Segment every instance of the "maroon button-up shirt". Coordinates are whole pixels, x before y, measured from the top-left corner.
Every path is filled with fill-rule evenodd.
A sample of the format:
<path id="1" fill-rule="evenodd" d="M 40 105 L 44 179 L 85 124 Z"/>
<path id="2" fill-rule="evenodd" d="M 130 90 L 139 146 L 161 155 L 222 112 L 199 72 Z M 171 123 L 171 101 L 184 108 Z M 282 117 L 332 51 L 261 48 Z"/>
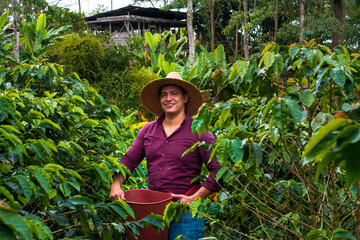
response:
<path id="1" fill-rule="evenodd" d="M 207 134 L 203 133 L 200 138 L 197 133 L 193 134 L 191 130 L 191 125 L 193 120 L 188 114 L 180 126 L 171 136 L 167 137 L 162 124 L 164 116 L 155 121 L 149 123 L 141 129 L 136 139 L 125 155 L 119 162 L 123 164 L 132 172 L 146 156 L 148 171 L 148 185 L 149 189 L 164 192 L 169 192 L 177 194 L 183 194 L 192 187 L 196 183 L 190 184 L 192 179 L 200 175 L 203 162 L 211 174 L 201 185 L 211 191 L 219 191 L 220 187 L 215 178 L 217 172 L 221 167 L 216 158 L 209 162 L 211 151 L 200 147 L 182 157 L 182 154 L 189 148 L 198 141 L 204 141 L 209 145 L 216 141 L 211 133 Z"/>

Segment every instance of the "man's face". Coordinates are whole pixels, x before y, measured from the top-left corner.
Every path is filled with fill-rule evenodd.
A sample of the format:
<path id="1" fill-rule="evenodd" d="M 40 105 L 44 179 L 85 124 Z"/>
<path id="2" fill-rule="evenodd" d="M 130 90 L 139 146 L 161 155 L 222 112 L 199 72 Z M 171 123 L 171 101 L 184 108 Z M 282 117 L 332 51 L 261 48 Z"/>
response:
<path id="1" fill-rule="evenodd" d="M 184 95 L 181 89 L 177 86 L 171 85 L 169 85 L 162 88 L 160 94 L 160 100 L 161 106 L 165 114 L 177 114 L 183 112 L 185 112 L 185 104 L 188 100 L 188 98 L 187 94 Z"/>

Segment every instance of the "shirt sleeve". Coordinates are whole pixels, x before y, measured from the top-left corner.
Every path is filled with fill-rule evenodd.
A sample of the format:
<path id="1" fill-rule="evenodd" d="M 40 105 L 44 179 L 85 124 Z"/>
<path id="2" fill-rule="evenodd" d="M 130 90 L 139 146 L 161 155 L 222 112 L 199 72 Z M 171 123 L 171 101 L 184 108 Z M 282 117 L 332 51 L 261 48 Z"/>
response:
<path id="1" fill-rule="evenodd" d="M 210 161 L 209 161 L 211 153 L 211 149 L 205 149 L 201 147 L 199 147 L 199 151 L 203 161 L 210 173 L 207 179 L 203 182 L 202 186 L 209 190 L 213 192 L 217 192 L 220 191 L 222 183 L 222 179 L 221 178 L 218 182 L 216 179 L 216 174 L 221 167 L 221 166 L 216 157 Z M 200 142 L 205 141 L 205 143 L 209 144 L 213 144 L 215 142 L 215 138 L 210 131 L 207 135 L 204 131 L 199 140 Z"/>
<path id="2" fill-rule="evenodd" d="M 144 136 L 146 133 L 148 127 L 148 123 L 140 130 L 135 140 L 127 151 L 126 153 L 121 159 L 119 163 L 124 164 L 130 171 L 131 172 L 139 165 L 144 158 L 145 157 L 144 142 Z"/>

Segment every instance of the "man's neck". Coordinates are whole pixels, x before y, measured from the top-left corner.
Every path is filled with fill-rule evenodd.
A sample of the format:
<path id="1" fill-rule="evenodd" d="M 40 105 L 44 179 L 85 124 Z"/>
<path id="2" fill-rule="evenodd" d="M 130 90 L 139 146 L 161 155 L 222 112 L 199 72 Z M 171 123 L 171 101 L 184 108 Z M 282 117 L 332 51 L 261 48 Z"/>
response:
<path id="1" fill-rule="evenodd" d="M 171 127 L 172 126 L 177 126 L 181 125 L 181 124 L 184 120 L 186 116 L 185 112 L 183 112 L 175 115 L 169 114 L 165 114 L 165 117 L 163 123 L 164 124 L 167 126 Z"/>

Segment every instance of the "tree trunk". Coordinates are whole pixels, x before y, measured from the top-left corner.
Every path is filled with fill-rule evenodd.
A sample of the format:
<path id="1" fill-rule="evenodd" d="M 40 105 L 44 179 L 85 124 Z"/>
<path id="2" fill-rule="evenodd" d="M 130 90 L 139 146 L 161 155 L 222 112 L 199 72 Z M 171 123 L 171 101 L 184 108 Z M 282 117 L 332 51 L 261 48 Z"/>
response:
<path id="1" fill-rule="evenodd" d="M 19 50 L 19 40 L 18 23 L 18 17 L 17 0 L 12 0 L 13 10 L 13 20 L 14 38 L 15 42 L 13 47 L 14 57 L 15 61 L 18 62 L 20 61 Z"/>
<path id="2" fill-rule="evenodd" d="M 238 34 L 239 28 L 239 22 L 237 18 L 236 21 L 236 25 L 235 40 L 235 48 L 234 55 L 236 56 L 238 53 L 239 43 L 238 45 L 238 40 L 239 32 Z M 239 2 L 238 10 L 240 13 L 241 9 L 241 0 L 239 0 L 238 4 Z"/>
<path id="3" fill-rule="evenodd" d="M 299 34 L 300 41 L 300 43 L 302 39 L 304 39 L 303 33 L 305 28 L 305 24 L 304 23 L 305 19 L 305 15 L 304 4 L 303 0 L 299 0 L 300 16 L 300 36 Z"/>
<path id="4" fill-rule="evenodd" d="M 243 1 L 244 15 L 244 27 L 245 25 L 244 34 L 244 51 L 245 59 L 247 59 L 249 58 L 249 54 L 248 39 L 248 30 L 246 28 L 247 23 L 248 11 L 247 0 L 245 0 Z"/>
<path id="5" fill-rule="evenodd" d="M 339 28 L 338 28 L 333 32 L 332 37 L 332 47 L 334 48 L 338 46 L 338 45 L 342 45 L 344 44 L 344 40 L 345 20 L 345 4 L 344 0 L 332 0 L 332 3 L 334 11 L 335 16 L 339 21 L 340 23 Z"/>
<path id="6" fill-rule="evenodd" d="M 278 1 L 276 1 L 275 12 L 275 22 L 274 37 L 274 41 L 276 44 L 277 39 L 278 25 Z"/>
<path id="7" fill-rule="evenodd" d="M 188 7 L 187 14 L 187 27 L 188 33 L 189 51 L 190 69 L 191 69 L 194 63 L 195 53 L 194 32 L 193 34 L 193 1 L 191 0 L 187 0 L 187 9 Z"/>
<path id="8" fill-rule="evenodd" d="M 215 36 L 214 23 L 214 0 L 207 0 L 208 2 L 209 9 L 210 13 L 210 17 L 211 33 L 211 52 L 214 52 L 215 46 L 214 40 Z"/>
<path id="9" fill-rule="evenodd" d="M 79 12 L 80 14 L 81 12 L 81 5 L 80 0 L 78 0 Z"/>

